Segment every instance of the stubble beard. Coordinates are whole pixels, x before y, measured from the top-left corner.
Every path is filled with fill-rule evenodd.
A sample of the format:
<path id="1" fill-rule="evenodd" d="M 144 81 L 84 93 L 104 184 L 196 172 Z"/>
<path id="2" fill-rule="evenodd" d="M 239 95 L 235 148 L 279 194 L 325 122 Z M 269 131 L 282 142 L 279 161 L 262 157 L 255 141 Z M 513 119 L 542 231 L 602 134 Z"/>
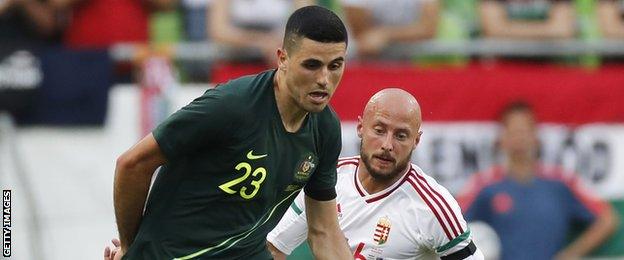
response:
<path id="1" fill-rule="evenodd" d="M 410 162 L 410 160 L 413 151 L 410 151 L 409 155 L 405 159 L 401 160 L 396 160 L 395 168 L 391 170 L 391 172 L 386 174 L 380 171 L 377 171 L 372 168 L 370 161 L 372 159 L 372 155 L 370 155 L 364 152 L 362 142 L 360 144 L 360 157 L 366 169 L 373 179 L 382 181 L 386 181 L 394 179 L 400 174 L 404 172 Z"/>

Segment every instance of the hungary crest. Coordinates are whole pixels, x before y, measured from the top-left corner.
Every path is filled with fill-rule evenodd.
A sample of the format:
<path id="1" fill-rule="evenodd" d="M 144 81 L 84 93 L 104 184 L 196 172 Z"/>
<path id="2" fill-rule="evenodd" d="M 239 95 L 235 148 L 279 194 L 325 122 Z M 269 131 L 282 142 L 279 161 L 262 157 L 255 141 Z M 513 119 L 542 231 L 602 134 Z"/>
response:
<path id="1" fill-rule="evenodd" d="M 387 217 L 383 217 L 379 219 L 375 228 L 374 237 L 374 241 L 378 243 L 378 245 L 382 245 L 387 242 L 391 226 L 391 222 L 390 221 Z"/>

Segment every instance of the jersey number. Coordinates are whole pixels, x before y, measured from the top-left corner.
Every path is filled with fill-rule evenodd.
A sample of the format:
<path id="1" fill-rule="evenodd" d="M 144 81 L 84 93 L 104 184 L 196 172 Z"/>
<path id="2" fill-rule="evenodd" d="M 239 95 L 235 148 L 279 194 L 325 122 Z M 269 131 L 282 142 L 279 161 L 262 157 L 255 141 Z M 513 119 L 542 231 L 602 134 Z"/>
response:
<path id="1" fill-rule="evenodd" d="M 365 244 L 363 243 L 359 243 L 357 247 L 355 252 L 354 253 L 354 260 L 367 260 L 367 258 L 363 255 L 360 253 L 363 251 Z"/>
<path id="2" fill-rule="evenodd" d="M 241 162 L 235 166 L 235 169 L 242 172 L 242 176 L 230 181 L 220 185 L 219 188 L 229 194 L 235 194 L 238 192 L 242 198 L 246 199 L 250 199 L 254 197 L 257 193 L 260 187 L 266 176 L 266 169 L 263 167 L 259 167 L 252 171 L 252 168 L 250 164 L 246 162 Z M 243 187 L 238 191 L 232 189 L 232 187 L 246 180 L 250 175 L 257 178 L 259 174 L 259 178 L 252 180 L 250 184 L 253 186 L 253 190 L 249 193 L 247 193 L 247 187 Z"/>

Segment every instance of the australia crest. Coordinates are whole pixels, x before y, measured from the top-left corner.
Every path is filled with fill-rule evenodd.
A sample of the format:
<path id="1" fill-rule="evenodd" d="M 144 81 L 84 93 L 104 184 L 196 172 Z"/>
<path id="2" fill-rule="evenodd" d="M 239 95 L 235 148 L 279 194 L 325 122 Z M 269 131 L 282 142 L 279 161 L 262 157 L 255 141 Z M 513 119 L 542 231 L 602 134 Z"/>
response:
<path id="1" fill-rule="evenodd" d="M 301 161 L 299 162 L 294 175 L 294 180 L 298 182 L 304 182 L 308 180 L 315 169 L 317 165 L 316 159 L 314 155 L 315 154 L 310 153 L 306 155 L 305 155 Z"/>

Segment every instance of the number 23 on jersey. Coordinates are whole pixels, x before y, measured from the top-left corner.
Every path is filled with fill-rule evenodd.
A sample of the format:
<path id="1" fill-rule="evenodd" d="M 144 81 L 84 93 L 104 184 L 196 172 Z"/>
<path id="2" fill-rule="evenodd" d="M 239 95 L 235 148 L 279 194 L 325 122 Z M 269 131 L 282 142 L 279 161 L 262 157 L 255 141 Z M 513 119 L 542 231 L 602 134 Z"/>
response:
<path id="1" fill-rule="evenodd" d="M 246 199 L 250 199 L 254 197 L 259 190 L 261 185 L 265 179 L 267 172 L 264 167 L 260 167 L 253 169 L 251 165 L 247 162 L 240 162 L 235 166 L 235 170 L 242 174 L 242 176 L 227 182 L 220 185 L 219 186 L 220 189 L 229 194 L 234 194 L 238 193 L 242 198 Z M 238 190 L 234 190 L 232 187 L 248 179 L 248 178 L 252 178 L 250 183 L 251 187 L 243 186 Z M 254 155 L 251 149 L 247 154 L 247 158 L 250 160 L 254 160 L 261 159 L 267 156 L 266 154 L 262 155 Z"/>

